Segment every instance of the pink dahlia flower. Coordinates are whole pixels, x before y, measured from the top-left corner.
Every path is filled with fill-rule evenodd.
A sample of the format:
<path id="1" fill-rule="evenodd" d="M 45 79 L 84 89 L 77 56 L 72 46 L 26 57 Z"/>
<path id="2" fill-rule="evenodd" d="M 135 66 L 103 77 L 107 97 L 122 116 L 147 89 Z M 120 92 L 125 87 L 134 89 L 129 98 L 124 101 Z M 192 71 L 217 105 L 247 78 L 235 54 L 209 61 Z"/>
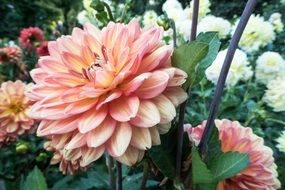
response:
<path id="1" fill-rule="evenodd" d="M 43 31 L 40 28 L 36 27 L 28 27 L 30 28 L 25 28 L 21 30 L 20 34 L 19 41 L 21 47 L 29 50 L 30 49 L 34 49 L 40 45 L 40 44 L 44 39 Z"/>
<path id="2" fill-rule="evenodd" d="M 17 136 L 14 134 L 10 134 L 6 132 L 6 130 L 0 128 L 0 148 L 4 147 L 9 145 L 16 140 Z"/>
<path id="3" fill-rule="evenodd" d="M 25 91 L 31 86 L 24 84 L 22 81 L 18 80 L 15 82 L 9 81 L 1 84 L 0 93 L 0 130 L 4 131 L 8 136 L 16 136 L 21 135 L 26 132 L 30 132 L 34 124 L 34 120 L 28 116 L 28 112 L 33 102 L 25 95 Z"/>
<path id="4" fill-rule="evenodd" d="M 37 49 L 37 52 L 38 56 L 45 56 L 49 55 L 48 46 L 48 41 L 43 41 Z"/>
<path id="5" fill-rule="evenodd" d="M 0 48 L 0 64 L 6 62 L 16 62 L 20 59 L 21 55 L 21 53 L 20 48 L 16 47 L 3 47 L 5 48 Z"/>
<path id="6" fill-rule="evenodd" d="M 36 102 L 33 106 L 30 113 L 34 118 L 42 120 L 36 133 L 40 136 L 47 136 L 54 142 L 53 136 L 64 139 L 67 133 L 72 136 L 64 142 L 64 149 L 69 150 L 87 148 L 91 150 L 93 160 L 99 158 L 105 150 L 113 157 L 128 165 L 132 165 L 142 158 L 144 151 L 154 145 L 160 144 L 159 132 L 165 131 L 165 126 L 171 122 L 176 114 L 175 107 L 186 99 L 187 95 L 180 86 L 185 82 L 186 73 L 171 66 L 172 47 L 162 43 L 163 28 L 155 27 L 147 29 L 141 29 L 137 21 L 133 19 L 128 25 L 111 22 L 101 31 L 91 24 L 86 24 L 83 30 L 75 28 L 70 36 L 64 36 L 48 44 L 50 56 L 41 57 L 39 61 L 39 68 L 32 70 L 31 75 L 36 84 L 31 90 L 30 95 Z M 88 159 L 82 154 L 83 160 Z"/>
<path id="7" fill-rule="evenodd" d="M 236 151 L 242 153 L 248 153 L 250 161 L 248 167 L 235 176 L 225 180 L 219 183 L 216 190 L 274 190 L 279 189 L 281 185 L 278 179 L 277 168 L 276 164 L 274 163 L 273 152 L 270 148 L 264 145 L 263 139 L 254 134 L 251 128 L 242 126 L 236 121 L 233 122 L 229 120 L 223 119 L 225 120 L 216 120 L 215 123 L 219 131 L 219 137 L 221 141 L 221 148 L 223 152 Z M 206 123 L 206 122 L 201 123 L 203 124 L 193 128 L 189 128 L 187 129 L 190 140 L 194 142 L 197 146 L 198 145 L 202 136 Z"/>

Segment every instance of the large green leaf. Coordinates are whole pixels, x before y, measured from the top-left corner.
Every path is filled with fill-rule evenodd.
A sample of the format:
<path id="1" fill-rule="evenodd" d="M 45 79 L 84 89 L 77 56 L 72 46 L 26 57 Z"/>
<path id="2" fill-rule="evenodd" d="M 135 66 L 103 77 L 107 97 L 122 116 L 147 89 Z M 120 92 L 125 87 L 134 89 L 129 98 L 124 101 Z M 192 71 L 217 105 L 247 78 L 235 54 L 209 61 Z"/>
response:
<path id="1" fill-rule="evenodd" d="M 215 182 L 214 177 L 210 170 L 207 167 L 207 166 L 202 160 L 196 147 L 194 145 L 192 148 L 192 173 L 193 183 L 196 184 L 210 184 Z"/>
<path id="2" fill-rule="evenodd" d="M 37 167 L 36 165 L 33 170 L 28 174 L 24 187 L 24 190 L 47 190 L 47 186 L 44 175 L 43 174 Z"/>
<path id="3" fill-rule="evenodd" d="M 188 74 L 188 77 L 184 85 L 185 88 L 189 88 L 194 82 L 196 77 L 196 71 L 199 63 L 204 59 L 208 52 L 209 46 L 207 43 L 199 42 L 190 42 L 190 43 L 182 45 L 178 48 L 174 50 L 174 52 L 172 56 L 172 62 L 173 66 L 180 68 Z"/>
<path id="4" fill-rule="evenodd" d="M 216 180 L 223 180 L 231 177 L 235 175 L 243 170 L 248 166 L 249 162 L 249 157 L 247 154 L 243 154 L 238 152 L 227 152 L 221 154 L 216 158 L 211 161 L 209 165 L 209 168 L 214 176 Z"/>
<path id="5" fill-rule="evenodd" d="M 208 143 L 207 152 L 206 156 L 205 161 L 207 164 L 213 159 L 218 156 L 222 153 L 221 148 L 221 142 L 219 138 L 219 132 L 217 128 L 218 127 L 213 127 L 213 130 Z"/>
<path id="6" fill-rule="evenodd" d="M 215 59 L 219 51 L 221 43 L 219 40 L 218 33 L 216 32 L 208 32 L 204 33 L 200 33 L 195 41 L 205 43 L 209 45 L 209 49 L 207 54 L 205 58 L 200 62 L 196 70 L 196 77 L 194 82 L 195 84 L 200 82 L 205 75 L 205 71 L 212 63 Z"/>

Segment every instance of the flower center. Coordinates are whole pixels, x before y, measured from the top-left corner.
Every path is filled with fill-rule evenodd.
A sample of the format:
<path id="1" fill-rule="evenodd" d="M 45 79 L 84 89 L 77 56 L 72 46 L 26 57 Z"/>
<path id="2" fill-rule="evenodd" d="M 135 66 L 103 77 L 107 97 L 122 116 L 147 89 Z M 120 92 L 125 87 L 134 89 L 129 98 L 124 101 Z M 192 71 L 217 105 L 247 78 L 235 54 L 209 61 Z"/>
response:
<path id="1" fill-rule="evenodd" d="M 15 102 L 9 105 L 9 111 L 15 114 L 17 114 L 23 111 L 25 108 L 22 103 L 18 102 Z"/>

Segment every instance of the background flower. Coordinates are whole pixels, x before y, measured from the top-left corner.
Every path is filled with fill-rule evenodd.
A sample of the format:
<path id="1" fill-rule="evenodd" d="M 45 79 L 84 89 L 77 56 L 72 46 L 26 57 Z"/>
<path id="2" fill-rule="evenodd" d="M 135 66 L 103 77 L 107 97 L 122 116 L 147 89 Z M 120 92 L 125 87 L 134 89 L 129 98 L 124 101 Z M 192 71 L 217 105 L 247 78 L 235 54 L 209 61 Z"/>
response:
<path id="1" fill-rule="evenodd" d="M 285 130 L 284 130 L 276 141 L 278 144 L 277 143 L 277 147 L 281 152 L 285 153 Z"/>
<path id="2" fill-rule="evenodd" d="M 267 85 L 267 89 L 263 98 L 263 99 L 267 104 L 268 106 L 272 107 L 275 112 L 278 112 L 285 111 L 285 78 L 283 77 L 277 77 L 279 78 L 269 81 Z"/>
<path id="3" fill-rule="evenodd" d="M 251 16 L 241 38 L 239 45 L 242 49 L 248 52 L 251 52 L 259 50 L 259 48 L 263 47 L 274 41 L 276 36 L 274 31 L 274 27 L 270 22 L 266 21 L 265 21 L 263 17 L 259 15 L 251 15 Z M 235 25 L 233 30 L 231 31 L 235 31 L 235 27 L 236 28 L 239 21 L 240 20 L 238 20 Z"/>
<path id="4" fill-rule="evenodd" d="M 206 32 L 213 31 L 218 32 L 219 36 L 221 39 L 226 38 L 228 34 L 229 34 L 231 30 L 231 26 L 230 22 L 220 17 L 216 17 L 212 15 L 210 15 L 205 17 L 199 22 L 198 27 L 198 33 L 202 32 Z"/>
<path id="5" fill-rule="evenodd" d="M 263 54 L 259 56 L 256 62 L 256 77 L 257 81 L 263 83 L 263 84 L 267 84 L 270 80 L 275 79 L 280 76 L 283 76 L 285 73 L 285 61 L 281 56 L 280 54 L 276 52 L 268 51 L 269 52 L 264 52 Z"/>
<path id="6" fill-rule="evenodd" d="M 239 81 L 243 80 L 244 81 L 248 80 L 253 74 L 253 72 L 250 67 L 247 58 L 246 54 L 242 51 L 238 49 L 237 49 L 234 56 L 227 78 L 226 83 L 227 86 L 232 86 L 236 85 Z M 215 60 L 210 67 L 208 67 L 205 73 L 208 80 L 209 80 L 215 84 L 217 84 L 218 79 L 227 51 L 227 49 L 223 50 L 223 51 L 219 52 Z"/>
<path id="7" fill-rule="evenodd" d="M 152 10 L 148 10 L 150 11 L 146 11 L 143 16 L 142 20 L 144 27 L 149 27 L 155 25 L 157 25 L 157 22 L 158 16 L 156 12 Z"/>
<path id="8" fill-rule="evenodd" d="M 170 123 L 176 114 L 175 108 L 188 97 L 180 86 L 185 82 L 186 73 L 178 69 L 171 67 L 170 58 L 172 51 L 172 47 L 161 43 L 163 32 L 162 28 L 155 26 L 142 30 L 136 20 L 132 20 L 128 25 L 117 23 L 110 23 L 100 31 L 94 25 L 86 24 L 83 30 L 75 28 L 70 36 L 64 36 L 48 44 L 50 56 L 41 57 L 39 61 L 39 68 L 33 70 L 31 74 L 36 84 L 31 90 L 30 95 L 36 102 L 33 106 L 30 113 L 34 118 L 42 120 L 36 133 L 40 136 L 47 136 L 53 145 L 57 139 L 66 138 L 67 133 L 70 138 L 63 144 L 64 150 L 84 149 L 88 146 L 88 152 L 96 152 L 92 154 L 81 155 L 83 160 L 96 160 L 106 150 L 111 156 L 127 165 L 131 165 L 141 159 L 144 151 L 154 145 L 160 144 L 159 129 L 159 124 L 165 124 Z"/>
<path id="9" fill-rule="evenodd" d="M 21 47 L 27 49 L 33 49 L 39 46 L 40 44 L 44 39 L 43 31 L 40 28 L 36 27 L 28 27 L 30 28 L 25 28 L 21 30 L 20 34 L 19 41 Z"/>
<path id="10" fill-rule="evenodd" d="M 15 47 L 8 47 L 0 48 L 0 64 L 6 62 L 15 62 L 19 60 L 21 56 L 21 51 L 19 47 L 13 46 Z"/>
<path id="11" fill-rule="evenodd" d="M 219 133 L 219 137 L 221 141 L 221 148 L 223 152 L 236 151 L 242 153 L 248 153 L 250 161 L 248 167 L 236 175 L 219 183 L 216 189 L 225 189 L 229 190 L 242 189 L 277 189 L 281 187 L 279 180 L 277 178 L 278 175 L 276 170 L 277 168 L 276 164 L 274 163 L 273 152 L 270 148 L 264 145 L 263 139 L 254 134 L 251 128 L 242 126 L 236 121 L 233 122 L 229 120 L 215 120 L 215 124 L 218 129 Z M 189 137 L 197 146 L 203 134 L 206 122 L 201 123 L 203 124 L 193 128 L 189 128 L 187 129 Z"/>
<path id="12" fill-rule="evenodd" d="M 22 82 L 18 80 L 15 82 L 9 81 L 1 84 L 0 95 L 0 130 L 6 131 L 7 135 L 13 134 L 16 136 L 29 132 L 33 130 L 34 120 L 29 117 L 28 112 L 33 102 L 24 94 L 32 85 L 27 85 Z"/>

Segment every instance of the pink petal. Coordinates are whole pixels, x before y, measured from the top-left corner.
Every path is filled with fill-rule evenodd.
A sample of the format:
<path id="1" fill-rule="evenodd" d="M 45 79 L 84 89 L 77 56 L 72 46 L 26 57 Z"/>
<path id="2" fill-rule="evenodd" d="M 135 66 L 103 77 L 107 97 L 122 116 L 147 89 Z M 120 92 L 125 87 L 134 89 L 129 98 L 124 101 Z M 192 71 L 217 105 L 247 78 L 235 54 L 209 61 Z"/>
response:
<path id="1" fill-rule="evenodd" d="M 171 100 L 171 101 L 175 106 L 176 107 L 182 103 L 187 100 L 188 96 L 186 92 L 180 87 L 168 87 L 163 93 L 167 98 Z"/>
<path id="2" fill-rule="evenodd" d="M 76 72 L 80 74 L 82 73 L 82 69 L 88 68 L 89 66 L 89 64 L 85 62 L 82 58 L 77 55 L 65 52 L 63 52 L 62 55 L 61 54 L 64 63 L 68 69 Z"/>
<path id="3" fill-rule="evenodd" d="M 105 147 L 103 146 L 95 148 L 90 148 L 84 149 L 80 152 L 82 152 L 82 159 L 80 161 L 80 165 L 81 167 L 85 167 L 87 166 L 94 161 L 100 158 L 103 154 L 105 150 Z"/>
<path id="4" fill-rule="evenodd" d="M 53 83 L 61 85 L 68 87 L 76 87 L 85 84 L 87 81 L 87 79 L 82 78 L 78 78 L 78 77 L 71 74 L 63 73 L 59 73 L 59 72 L 45 78 L 44 81 L 45 83 L 49 83 L 53 84 Z"/>
<path id="5" fill-rule="evenodd" d="M 146 100 L 141 100 L 138 112 L 135 118 L 131 119 L 130 122 L 133 125 L 139 127 L 152 127 L 159 123 L 160 121 L 160 114 L 158 109 L 155 104 L 150 101 Z"/>
<path id="6" fill-rule="evenodd" d="M 148 99 L 155 97 L 162 93 L 165 89 L 168 83 L 169 77 L 167 73 L 160 71 L 154 71 L 151 76 L 147 79 L 144 82 L 135 92 L 139 98 Z"/>
<path id="7" fill-rule="evenodd" d="M 123 122 L 129 121 L 131 118 L 135 117 L 138 111 L 139 105 L 140 105 L 139 98 L 134 96 L 132 97 L 127 97 L 123 96 L 118 99 L 114 100 L 109 104 L 110 114 L 115 120 Z"/>
<path id="8" fill-rule="evenodd" d="M 65 148 L 68 149 L 73 149 L 81 147 L 86 144 L 86 135 L 80 133 L 76 133 L 76 135 L 72 137 L 71 141 L 67 144 Z"/>
<path id="9" fill-rule="evenodd" d="M 49 41 L 48 44 L 48 48 L 50 56 L 55 59 L 59 61 L 61 60 L 60 52 L 58 48 L 57 43 L 56 41 Z"/>
<path id="10" fill-rule="evenodd" d="M 160 123 L 163 124 L 169 123 L 173 120 L 176 115 L 176 110 L 173 104 L 167 97 L 163 95 L 160 95 L 152 99 L 153 102 L 157 107 L 160 113 L 161 120 Z"/>
<path id="11" fill-rule="evenodd" d="M 132 146 L 142 150 L 145 150 L 151 148 L 151 146 L 152 142 L 150 132 L 148 128 L 146 128 L 132 127 L 132 135 L 131 144 Z"/>
<path id="12" fill-rule="evenodd" d="M 101 109 L 97 110 L 93 109 L 88 111 L 82 115 L 79 121 L 78 128 L 78 130 L 82 133 L 86 133 L 97 127 L 103 122 L 107 115 L 108 111 L 107 106 L 103 106 Z"/>
<path id="13" fill-rule="evenodd" d="M 135 91 L 143 84 L 145 80 L 151 76 L 151 73 L 144 73 L 137 76 L 129 82 L 125 84 L 122 86 L 124 94 L 127 96 L 131 94 L 131 93 Z"/>
<path id="14" fill-rule="evenodd" d="M 125 153 L 121 156 L 115 158 L 115 159 L 124 164 L 128 166 L 131 166 L 142 160 L 145 151 L 141 150 L 138 149 L 131 146 L 129 146 Z"/>
<path id="15" fill-rule="evenodd" d="M 72 31 L 72 35 L 71 35 L 73 40 L 75 40 L 73 41 L 79 45 L 83 44 L 82 43 L 83 38 L 83 34 L 84 34 L 82 29 L 75 27 L 74 27 Z"/>
<path id="16" fill-rule="evenodd" d="M 104 98 L 101 98 L 102 96 L 101 95 L 100 99 L 96 107 L 96 110 L 100 109 L 102 106 L 120 97 L 121 97 L 122 93 L 121 91 L 115 91 L 116 92 L 112 92 L 110 95 L 106 96 L 106 98 L 103 97 Z"/>
<path id="17" fill-rule="evenodd" d="M 131 126 L 127 123 L 119 123 L 121 124 L 117 125 L 115 130 L 111 138 L 108 143 L 107 148 L 108 152 L 111 156 L 116 157 L 123 155 L 124 153 L 127 149 L 130 143 L 132 134 L 132 130 Z"/>
<path id="18" fill-rule="evenodd" d="M 158 127 L 153 127 L 149 128 L 149 130 L 151 135 L 152 145 L 160 145 L 161 143 L 159 132 L 157 128 Z"/>
<path id="19" fill-rule="evenodd" d="M 56 59 L 49 56 L 43 56 L 42 58 L 41 56 L 38 62 L 39 66 L 45 71 L 49 73 L 60 72 L 68 72 L 67 68 L 66 67 L 66 66 Z"/>
<path id="20" fill-rule="evenodd" d="M 96 99 L 92 98 L 94 99 L 88 98 L 90 99 L 85 99 L 81 100 L 71 103 L 64 109 L 64 113 L 67 115 L 73 115 L 77 114 L 82 113 L 90 109 L 95 106 L 98 100 L 99 99 Z"/>
<path id="21" fill-rule="evenodd" d="M 112 117 L 107 117 L 99 126 L 91 131 L 87 134 L 87 145 L 90 147 L 95 147 L 95 148 L 101 145 L 107 141 L 112 135 L 115 129 L 116 125 L 116 121 L 111 118 Z"/>

